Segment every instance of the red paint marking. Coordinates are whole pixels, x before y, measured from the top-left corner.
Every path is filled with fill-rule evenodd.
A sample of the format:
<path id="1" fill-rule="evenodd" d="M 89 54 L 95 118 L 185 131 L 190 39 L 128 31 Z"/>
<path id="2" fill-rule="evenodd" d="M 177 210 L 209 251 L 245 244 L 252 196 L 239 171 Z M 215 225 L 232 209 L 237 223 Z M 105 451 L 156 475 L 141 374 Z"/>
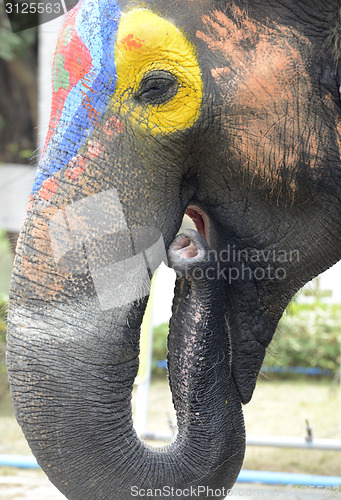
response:
<path id="1" fill-rule="evenodd" d="M 92 61 L 89 50 L 83 43 L 77 34 L 74 27 L 72 38 L 69 43 L 65 48 L 65 52 L 61 51 L 65 57 L 64 67 L 70 74 L 70 81 L 71 87 L 74 87 L 90 70 L 92 66 Z"/>
<path id="2" fill-rule="evenodd" d="M 42 155 L 44 155 L 47 147 L 55 130 L 61 116 L 63 109 L 64 103 L 68 95 L 68 91 L 62 88 L 60 88 L 58 92 L 53 92 L 52 97 L 52 106 L 49 125 L 48 130 L 47 136 L 45 142 L 43 153 Z"/>
<path id="3" fill-rule="evenodd" d="M 82 83 L 85 88 L 89 91 L 95 93 L 95 90 L 91 87 L 88 85 L 87 85 L 86 81 L 87 81 L 86 77 L 83 79 L 83 83 Z"/>
<path id="4" fill-rule="evenodd" d="M 65 102 L 69 93 L 72 89 L 90 70 L 92 66 L 92 59 L 89 51 L 77 34 L 75 26 L 78 11 L 80 4 L 73 10 L 68 22 L 65 26 L 59 38 L 56 50 L 55 57 L 60 53 L 64 58 L 64 68 L 69 74 L 69 84 L 67 90 L 61 87 L 57 91 L 53 91 L 51 113 L 48 132 L 45 143 L 43 154 L 44 154 L 62 114 Z M 68 44 L 65 47 L 64 43 L 66 31 L 71 25 L 72 29 L 72 36 Z"/>
<path id="5" fill-rule="evenodd" d="M 71 169 L 66 171 L 66 176 L 71 180 L 75 180 L 84 172 L 85 168 L 82 166 L 77 166 L 79 167 L 74 167 Z"/>
<path id="6" fill-rule="evenodd" d="M 88 113 L 88 116 L 94 128 L 98 125 L 98 119 L 100 115 L 100 111 L 96 110 L 91 101 L 89 96 L 82 91 L 84 98 L 83 106 L 87 109 Z"/>
<path id="7" fill-rule="evenodd" d="M 58 187 L 58 183 L 56 179 L 52 178 L 45 180 L 41 187 L 39 192 L 40 196 L 43 200 L 48 201 L 56 192 Z"/>
<path id="8" fill-rule="evenodd" d="M 115 134 L 120 134 L 124 131 L 124 126 L 120 119 L 117 116 L 113 116 L 108 119 L 103 128 L 104 133 L 109 137 L 111 137 Z"/>
<path id="9" fill-rule="evenodd" d="M 75 180 L 79 178 L 82 173 L 84 172 L 85 168 L 86 159 L 81 155 L 77 155 L 77 156 L 71 159 L 68 164 L 68 168 L 65 173 L 66 177 L 71 180 Z"/>
<path id="10" fill-rule="evenodd" d="M 102 153 L 102 149 L 101 145 L 97 142 L 90 142 L 88 147 L 88 151 L 89 155 L 94 157 L 96 158 L 100 157 L 101 153 Z"/>
<path id="11" fill-rule="evenodd" d="M 134 49 L 141 49 L 144 41 L 137 38 L 135 38 L 133 34 L 128 34 L 125 38 L 121 39 L 119 43 L 120 43 L 125 46 L 125 49 L 130 51 Z"/>
<path id="12" fill-rule="evenodd" d="M 27 206 L 26 209 L 27 213 L 30 210 L 33 204 L 34 200 L 34 196 L 31 194 L 28 200 Z"/>

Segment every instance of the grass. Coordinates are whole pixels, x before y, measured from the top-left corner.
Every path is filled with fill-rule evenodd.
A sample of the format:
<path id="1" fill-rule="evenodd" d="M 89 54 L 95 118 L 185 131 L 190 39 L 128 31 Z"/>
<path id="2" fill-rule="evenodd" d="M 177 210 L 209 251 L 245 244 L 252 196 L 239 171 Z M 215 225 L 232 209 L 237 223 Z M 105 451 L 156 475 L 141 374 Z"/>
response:
<path id="1" fill-rule="evenodd" d="M 270 381 L 260 381 L 257 385 L 253 399 L 245 408 L 244 412 L 247 434 L 302 437 L 306 435 L 306 427 L 305 420 L 308 419 L 315 438 L 341 439 L 340 418 L 339 385 L 328 381 L 301 380 L 295 382 L 274 380 Z M 341 476 L 341 452 L 291 449 L 248 447 L 244 464 L 244 469 L 253 469 Z"/>
<path id="2" fill-rule="evenodd" d="M 308 419 L 315 438 L 341 439 L 340 418 L 339 385 L 329 380 L 312 380 L 308 379 L 290 380 L 263 379 L 258 381 L 252 401 L 243 408 L 247 434 L 299 437 L 305 436 L 306 432 L 305 420 Z M 243 469 L 247 469 L 330 475 L 341 475 L 341 452 L 327 451 L 256 447 L 247 447 Z M 148 431 L 169 430 L 168 417 L 175 423 L 175 416 L 170 394 L 166 381 L 160 379 L 153 382 L 150 389 Z"/>
<path id="3" fill-rule="evenodd" d="M 14 256 L 11 252 L 8 240 L 5 231 L 0 230 L 0 296 L 8 296 L 8 290 L 12 269 Z"/>

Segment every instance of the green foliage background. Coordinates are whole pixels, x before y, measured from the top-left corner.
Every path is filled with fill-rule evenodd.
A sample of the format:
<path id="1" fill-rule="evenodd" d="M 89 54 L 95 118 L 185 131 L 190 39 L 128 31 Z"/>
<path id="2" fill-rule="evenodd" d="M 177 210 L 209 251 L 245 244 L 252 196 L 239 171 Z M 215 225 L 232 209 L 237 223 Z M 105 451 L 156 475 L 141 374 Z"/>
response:
<path id="1" fill-rule="evenodd" d="M 287 367 L 297 366 L 301 367 L 318 368 L 331 370 L 336 375 L 339 369 L 340 363 L 341 321 L 341 306 L 337 304 L 325 304 L 317 301 L 313 304 L 305 304 L 292 302 L 280 322 L 264 363 L 268 367 L 277 365 Z"/>
<path id="2" fill-rule="evenodd" d="M 268 350 L 264 363 L 265 367 L 279 366 L 286 367 L 311 367 L 331 370 L 334 375 L 338 375 L 340 359 L 341 327 L 341 305 L 335 304 L 325 304 L 318 302 L 312 305 L 293 302 L 288 308 L 280 322 L 273 341 Z M 164 368 L 157 366 L 158 361 L 167 359 L 167 346 L 168 324 L 164 323 L 154 328 L 153 337 L 153 348 L 152 371 L 153 376 L 159 376 L 164 374 Z M 5 342 L 7 302 L 0 299 L 0 400 L 8 391 L 8 386 L 5 362 Z"/>
<path id="3" fill-rule="evenodd" d="M 299 303 L 295 301 L 289 305 L 280 322 L 263 364 L 266 367 L 280 366 L 285 367 L 295 367 L 318 368 L 331 370 L 336 376 L 339 370 L 340 358 L 341 328 L 341 304 L 327 304 L 317 301 L 313 304 Z M 164 323 L 154 329 L 152 370 L 154 375 L 160 375 L 164 370 L 157 366 L 157 361 L 166 359 L 167 355 L 166 341 L 168 332 L 168 324 Z"/>
<path id="4" fill-rule="evenodd" d="M 37 32 L 37 28 L 16 32 L 18 33 L 13 33 L 5 11 L 5 7 L 4 2 L 0 1 L 0 58 L 9 61 L 17 57 L 26 57 L 28 48 L 35 43 Z M 26 13 L 21 15 L 26 17 Z"/>

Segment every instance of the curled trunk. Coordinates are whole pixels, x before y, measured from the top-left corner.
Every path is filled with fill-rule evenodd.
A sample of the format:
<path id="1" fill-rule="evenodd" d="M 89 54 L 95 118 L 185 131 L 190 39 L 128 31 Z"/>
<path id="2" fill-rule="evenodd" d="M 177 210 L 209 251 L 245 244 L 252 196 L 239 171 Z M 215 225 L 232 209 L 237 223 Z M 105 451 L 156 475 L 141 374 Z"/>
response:
<path id="1" fill-rule="evenodd" d="M 53 483 L 70 499 L 79 500 L 110 499 L 125 500 L 141 496 L 141 490 L 153 489 L 153 498 L 169 498 L 168 492 L 172 488 L 183 491 L 183 497 L 187 496 L 187 489 L 201 493 L 199 498 L 210 498 L 207 488 L 222 489 L 220 498 L 224 498 L 239 473 L 244 453 L 244 429 L 240 401 L 230 373 L 229 347 L 223 311 L 223 285 L 216 279 L 209 279 L 204 270 L 210 269 L 209 276 L 213 277 L 215 262 L 209 260 L 206 244 L 196 232 L 190 232 L 175 239 L 169 254 L 170 260 L 178 274 L 169 339 L 169 371 L 172 393 L 178 421 L 178 434 L 174 443 L 162 449 L 153 449 L 139 440 L 133 427 L 131 408 L 131 394 L 138 367 L 139 330 L 144 308 L 142 304 L 99 313 L 97 299 L 80 301 L 77 306 L 55 307 L 18 305 L 13 297 L 9 314 L 8 365 L 12 393 L 18 419 L 38 461 Z M 197 269 L 203 271 L 196 277 Z"/>

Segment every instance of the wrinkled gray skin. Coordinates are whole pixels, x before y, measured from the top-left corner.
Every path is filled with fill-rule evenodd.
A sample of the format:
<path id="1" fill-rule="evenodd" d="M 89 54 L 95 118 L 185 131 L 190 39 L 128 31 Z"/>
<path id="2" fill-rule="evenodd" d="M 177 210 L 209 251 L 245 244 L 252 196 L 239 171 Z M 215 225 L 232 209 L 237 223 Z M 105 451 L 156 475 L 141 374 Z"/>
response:
<path id="1" fill-rule="evenodd" d="M 102 146 L 100 157 L 91 160 L 88 140 L 82 151 L 85 159 L 79 183 L 66 175 L 65 148 L 59 152 L 62 169 L 55 175 L 59 188 L 50 199 L 36 193 L 20 236 L 10 294 L 8 349 L 8 371 L 17 417 L 38 460 L 49 477 L 70 500 L 130 499 L 133 484 L 140 488 L 205 486 L 231 488 L 243 461 L 244 435 L 240 404 L 250 400 L 265 353 L 280 318 L 291 297 L 301 286 L 341 258 L 340 100 L 339 93 L 340 5 L 338 1 L 272 0 L 185 1 L 147 0 L 143 5 L 181 28 L 196 50 L 203 81 L 203 100 L 197 122 L 181 131 L 159 136 L 135 129 L 128 116 L 117 115 L 125 127 L 110 140 L 99 126 L 90 137 Z M 153 451 L 139 441 L 133 429 L 130 404 L 132 385 L 138 368 L 139 332 L 149 287 L 135 273 L 114 289 L 112 300 L 119 298 L 121 303 L 103 308 L 96 280 L 109 289 L 113 279 L 102 267 L 123 260 L 133 245 L 136 256 L 159 240 L 161 234 L 171 264 L 178 273 L 169 341 L 170 382 L 180 430 L 176 442 L 165 450 Z M 66 207 L 75 202 L 112 189 L 118 196 L 127 228 L 112 237 L 112 232 L 120 230 L 118 213 L 110 212 L 110 204 L 96 203 L 97 225 L 110 226 L 110 234 L 100 234 L 90 241 L 78 236 L 60 258 L 51 240 L 51 228 L 60 235 L 68 235 L 63 209 L 74 226 L 84 227 L 84 206 L 71 216 Z M 156 76 L 143 86 L 144 106 L 163 106 L 175 79 L 163 74 L 161 85 Z M 188 232 L 174 241 L 187 207 L 203 237 Z M 130 298 L 135 285 L 142 290 L 137 300 Z M 162 259 L 162 251 L 152 266 L 149 261 L 150 274 Z M 122 0 L 121 7 L 129 12 L 130 3 Z M 103 123 L 110 119 L 111 107 L 103 118 Z M 215 253 L 208 253 L 207 241 Z"/>

